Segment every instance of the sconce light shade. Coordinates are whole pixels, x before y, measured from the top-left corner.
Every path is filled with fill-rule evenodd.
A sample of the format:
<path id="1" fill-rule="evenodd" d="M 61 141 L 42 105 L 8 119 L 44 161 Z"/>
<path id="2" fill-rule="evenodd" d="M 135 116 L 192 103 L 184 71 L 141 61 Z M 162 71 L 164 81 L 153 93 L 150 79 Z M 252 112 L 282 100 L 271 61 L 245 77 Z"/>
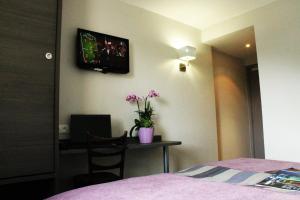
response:
<path id="1" fill-rule="evenodd" d="M 185 46 L 181 48 L 178 51 L 179 55 L 179 59 L 181 60 L 188 61 L 196 59 L 196 48 L 194 47 L 189 46 Z"/>

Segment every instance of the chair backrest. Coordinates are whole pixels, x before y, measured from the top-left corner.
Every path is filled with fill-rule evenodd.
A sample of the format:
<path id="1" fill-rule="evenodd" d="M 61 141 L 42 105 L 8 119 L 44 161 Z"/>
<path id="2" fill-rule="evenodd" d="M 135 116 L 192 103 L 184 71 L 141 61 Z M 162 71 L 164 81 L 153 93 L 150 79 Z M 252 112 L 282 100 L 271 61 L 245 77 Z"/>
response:
<path id="1" fill-rule="evenodd" d="M 103 171 L 115 169 L 120 169 L 120 178 L 124 178 L 124 169 L 125 153 L 127 146 L 126 137 L 127 139 L 127 132 L 125 132 L 123 136 L 119 137 L 111 138 L 104 138 L 93 135 L 92 136 L 89 132 L 87 135 L 88 135 L 88 157 L 89 171 L 89 175 L 92 175 L 100 171 Z M 102 158 L 104 157 L 119 157 L 118 161 L 116 163 L 108 165 L 107 164 L 103 165 L 95 162 L 96 158 Z"/>

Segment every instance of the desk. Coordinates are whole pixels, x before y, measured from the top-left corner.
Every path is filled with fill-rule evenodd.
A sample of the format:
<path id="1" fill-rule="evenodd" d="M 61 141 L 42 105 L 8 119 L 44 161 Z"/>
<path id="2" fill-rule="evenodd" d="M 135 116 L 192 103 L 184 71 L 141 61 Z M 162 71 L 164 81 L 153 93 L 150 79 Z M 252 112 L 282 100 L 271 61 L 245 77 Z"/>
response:
<path id="1" fill-rule="evenodd" d="M 181 145 L 181 141 L 156 141 L 152 143 L 148 144 L 141 144 L 137 142 L 132 142 L 132 141 L 127 144 L 127 149 L 130 150 L 142 149 L 157 148 L 163 148 L 163 165 L 164 173 L 168 173 L 169 171 L 169 146 L 177 145 Z M 82 152 L 86 153 L 86 144 L 73 144 L 69 142 L 71 141 L 60 141 L 60 145 L 59 145 L 61 154 L 62 153 L 77 153 Z"/>
<path id="2" fill-rule="evenodd" d="M 181 145 L 181 142 L 179 141 L 162 141 L 158 142 L 154 142 L 150 144 L 131 143 L 130 143 L 127 145 L 128 149 L 140 149 L 155 148 L 162 147 L 163 149 L 163 161 L 164 173 L 169 173 L 169 146 L 177 145 Z"/>

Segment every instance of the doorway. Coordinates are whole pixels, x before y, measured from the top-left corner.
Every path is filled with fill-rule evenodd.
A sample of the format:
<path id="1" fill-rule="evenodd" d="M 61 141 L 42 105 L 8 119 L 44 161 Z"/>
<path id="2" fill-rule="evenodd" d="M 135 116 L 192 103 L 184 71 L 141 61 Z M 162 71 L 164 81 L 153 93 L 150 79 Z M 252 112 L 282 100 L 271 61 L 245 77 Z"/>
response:
<path id="1" fill-rule="evenodd" d="M 219 160 L 236 159 L 234 158 L 245 157 L 264 158 L 264 145 L 262 119 L 261 105 L 259 81 L 259 69 L 257 59 L 254 27 L 248 27 L 248 28 L 235 32 L 207 42 L 207 43 L 213 47 L 213 54 L 214 76 L 215 88 L 218 138 Z"/>
<path id="2" fill-rule="evenodd" d="M 247 66 L 248 89 L 249 99 L 249 104 L 251 113 L 251 125 L 250 123 L 252 134 L 251 133 L 252 139 L 253 158 L 265 158 L 264 146 L 263 129 L 262 114 L 261 99 L 260 88 L 259 77 L 258 64 L 253 64 L 255 65 L 251 65 Z"/>

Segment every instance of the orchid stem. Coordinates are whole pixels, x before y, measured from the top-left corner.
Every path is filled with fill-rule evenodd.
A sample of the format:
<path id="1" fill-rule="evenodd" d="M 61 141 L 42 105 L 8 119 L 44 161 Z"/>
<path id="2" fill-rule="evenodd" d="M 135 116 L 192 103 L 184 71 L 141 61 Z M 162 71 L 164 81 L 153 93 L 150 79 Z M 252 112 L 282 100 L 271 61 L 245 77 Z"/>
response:
<path id="1" fill-rule="evenodd" d="M 137 99 L 137 103 L 138 111 L 139 118 L 141 121 L 140 110 L 139 101 Z"/>

